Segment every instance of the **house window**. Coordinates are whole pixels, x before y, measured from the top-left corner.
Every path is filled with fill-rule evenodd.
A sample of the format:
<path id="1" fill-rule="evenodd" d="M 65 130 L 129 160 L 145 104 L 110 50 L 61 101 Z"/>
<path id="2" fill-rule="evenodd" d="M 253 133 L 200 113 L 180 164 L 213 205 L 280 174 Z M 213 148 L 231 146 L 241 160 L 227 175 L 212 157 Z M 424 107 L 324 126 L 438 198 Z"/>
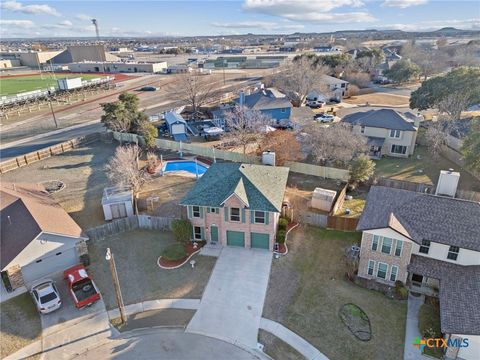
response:
<path id="1" fill-rule="evenodd" d="M 365 126 L 361 126 L 361 133 L 364 134 L 365 132 Z"/>
<path id="2" fill-rule="evenodd" d="M 447 259 L 452 260 L 457 260 L 457 259 L 459 252 L 460 248 L 456 246 L 450 246 L 449 249 L 447 257 Z"/>
<path id="3" fill-rule="evenodd" d="M 368 263 L 368 272 L 367 270 L 368 275 L 373 275 L 374 273 L 375 262 L 373 260 L 369 260 Z"/>
<path id="4" fill-rule="evenodd" d="M 391 253 L 392 241 L 392 239 L 384 237 L 382 243 L 382 247 L 381 249 L 382 253 L 389 254 Z"/>
<path id="5" fill-rule="evenodd" d="M 265 224 L 265 221 L 266 215 L 264 211 L 255 211 L 254 214 L 254 223 Z"/>
<path id="6" fill-rule="evenodd" d="M 286 113 L 286 108 L 281 108 L 281 112 L 283 113 Z"/>
<path id="7" fill-rule="evenodd" d="M 393 265 L 391 269 L 390 280 L 391 281 L 393 282 L 396 281 L 398 272 L 398 267 Z"/>
<path id="8" fill-rule="evenodd" d="M 378 263 L 377 276 L 379 278 L 386 279 L 387 272 L 388 270 L 388 265 L 384 263 Z"/>
<path id="9" fill-rule="evenodd" d="M 219 209 L 217 208 L 208 208 L 208 211 L 211 213 L 219 213 Z"/>
<path id="10" fill-rule="evenodd" d="M 345 88 L 346 84 L 344 83 L 342 83 L 341 86 L 341 88 Z"/>
<path id="11" fill-rule="evenodd" d="M 401 256 L 401 254 L 403 246 L 403 241 L 399 240 L 396 240 L 395 255 L 396 256 Z"/>
<path id="12" fill-rule="evenodd" d="M 240 209 L 238 208 L 231 208 L 230 211 L 230 221 L 240 222 Z"/>
<path id="13" fill-rule="evenodd" d="M 202 240 L 202 228 L 197 226 L 195 226 L 194 229 L 194 240 Z"/>
<path id="14" fill-rule="evenodd" d="M 422 240 L 422 243 L 419 249 L 419 252 L 424 254 L 428 254 L 429 252 L 430 245 L 430 241 L 428 240 Z"/>
<path id="15" fill-rule="evenodd" d="M 377 251 L 379 241 L 380 237 L 381 236 L 375 235 L 374 234 L 372 241 L 372 251 Z"/>
<path id="16" fill-rule="evenodd" d="M 390 137 L 393 138 L 400 138 L 401 132 L 400 130 L 390 130 Z"/>
<path id="17" fill-rule="evenodd" d="M 200 218 L 200 207 L 198 206 L 192 206 L 192 216 L 195 218 Z"/>
<path id="18" fill-rule="evenodd" d="M 407 148 L 407 146 L 399 145 L 392 145 L 391 149 L 391 153 L 398 154 L 406 154 Z"/>

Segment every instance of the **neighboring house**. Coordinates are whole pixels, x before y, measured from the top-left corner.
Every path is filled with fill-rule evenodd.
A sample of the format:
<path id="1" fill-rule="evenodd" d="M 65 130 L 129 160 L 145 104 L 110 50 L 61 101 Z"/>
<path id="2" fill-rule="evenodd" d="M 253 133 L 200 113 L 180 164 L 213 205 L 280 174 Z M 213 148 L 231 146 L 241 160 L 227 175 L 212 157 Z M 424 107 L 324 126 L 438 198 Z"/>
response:
<path id="1" fill-rule="evenodd" d="M 477 359 L 480 350 L 480 203 L 472 202 L 445 196 L 432 195 L 385 187 L 373 186 L 369 192 L 365 208 L 356 230 L 362 231 L 362 236 L 358 276 L 392 286 L 398 280 L 406 284 L 412 291 L 439 297 L 441 330 L 446 338 L 469 338 L 470 345 L 466 348 L 448 350 L 449 358 Z M 455 193 L 456 188 L 452 188 L 458 180 L 459 173 L 444 172 L 443 189 L 437 189 L 437 193 Z"/>
<path id="2" fill-rule="evenodd" d="M 278 122 L 290 119 L 292 106 L 291 102 L 283 94 L 279 94 L 278 90 L 274 89 L 272 90 L 264 89 L 249 95 L 247 95 L 242 91 L 239 98 L 235 99 L 235 101 L 238 105 L 246 107 L 250 109 L 259 111 Z"/>
<path id="3" fill-rule="evenodd" d="M 377 65 L 372 69 L 371 74 L 374 80 L 387 82 L 388 78 L 384 75 L 385 71 L 389 70 L 397 62 L 403 58 L 394 51 L 395 50 L 384 49 L 384 53 L 385 57 L 383 62 Z"/>
<path id="4" fill-rule="evenodd" d="M 358 112 L 345 116 L 342 121 L 346 122 L 352 125 L 352 131 L 357 134 L 367 137 L 370 148 L 369 156 L 377 159 L 385 155 L 396 157 L 407 157 L 414 153 L 417 133 L 420 122 L 420 117 L 409 113 L 403 114 L 391 109 L 382 109 L 378 110 L 372 110 L 365 112 Z"/>
<path id="5" fill-rule="evenodd" d="M 179 204 L 187 208 L 188 219 L 192 222 L 193 229 L 192 240 L 206 241 L 208 243 L 219 243 L 223 246 L 235 246 L 273 250 L 275 241 L 277 225 L 282 209 L 289 169 L 285 167 L 276 167 L 259 165 L 232 163 L 214 163 L 189 192 Z"/>
<path id="6" fill-rule="evenodd" d="M 307 95 L 307 99 L 314 98 L 332 100 L 341 101 L 344 97 L 348 97 L 349 95 L 348 91 L 349 87 L 349 82 L 338 78 L 327 75 L 323 75 L 321 78 L 320 83 L 321 88 L 317 89 L 311 89 Z"/>
<path id="7" fill-rule="evenodd" d="M 15 295 L 25 291 L 25 286 L 34 281 L 65 269 L 80 262 L 80 256 L 86 253 L 85 241 L 89 239 L 84 236 L 81 229 L 63 208 L 59 206 L 45 190 L 39 186 L 30 184 L 15 184 L 3 182 L 0 187 L 1 197 L 0 201 L 1 209 L 1 254 L 2 300 L 5 291 L 10 292 L 16 289 Z"/>

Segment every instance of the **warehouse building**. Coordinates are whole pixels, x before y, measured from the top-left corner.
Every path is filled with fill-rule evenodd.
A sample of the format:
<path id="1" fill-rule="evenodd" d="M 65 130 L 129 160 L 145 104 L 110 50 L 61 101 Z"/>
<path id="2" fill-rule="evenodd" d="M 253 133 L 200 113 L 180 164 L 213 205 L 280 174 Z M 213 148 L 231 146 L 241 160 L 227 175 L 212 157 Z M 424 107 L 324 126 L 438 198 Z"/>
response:
<path id="1" fill-rule="evenodd" d="M 161 73 L 166 71 L 167 67 L 167 63 L 165 62 L 150 63 L 136 62 L 123 62 L 119 61 L 111 62 L 83 61 L 85 62 L 77 62 L 68 64 L 69 71 L 74 72 L 88 73 L 88 72 L 127 73 Z"/>

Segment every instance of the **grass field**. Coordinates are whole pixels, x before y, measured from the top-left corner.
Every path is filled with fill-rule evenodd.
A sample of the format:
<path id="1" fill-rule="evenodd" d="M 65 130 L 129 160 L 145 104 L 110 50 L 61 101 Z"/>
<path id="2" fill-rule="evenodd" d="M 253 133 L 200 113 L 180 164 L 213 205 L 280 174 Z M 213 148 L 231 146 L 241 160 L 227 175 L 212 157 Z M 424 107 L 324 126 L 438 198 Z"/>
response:
<path id="1" fill-rule="evenodd" d="M 57 81 L 51 74 L 45 75 L 31 75 L 27 76 L 5 77 L 0 77 L 0 96 L 11 96 L 19 93 L 49 88 L 50 87 L 57 87 Z M 92 74 L 80 74 L 82 75 L 71 74 L 67 75 L 63 74 L 56 74 L 57 79 L 68 77 L 66 78 L 74 78 L 80 76 L 84 80 L 92 80 L 90 79 L 101 77 L 100 75 Z"/>

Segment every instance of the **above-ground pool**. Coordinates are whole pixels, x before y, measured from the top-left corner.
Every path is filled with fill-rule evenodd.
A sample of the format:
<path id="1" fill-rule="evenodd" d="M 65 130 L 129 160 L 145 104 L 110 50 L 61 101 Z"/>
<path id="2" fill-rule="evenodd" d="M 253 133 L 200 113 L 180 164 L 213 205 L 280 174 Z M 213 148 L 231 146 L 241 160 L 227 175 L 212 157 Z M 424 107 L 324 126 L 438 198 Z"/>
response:
<path id="1" fill-rule="evenodd" d="M 206 172 L 208 168 L 202 164 L 199 163 L 194 161 L 169 161 L 164 165 L 163 170 L 163 172 L 186 171 L 193 174 L 194 175 L 202 175 Z"/>

